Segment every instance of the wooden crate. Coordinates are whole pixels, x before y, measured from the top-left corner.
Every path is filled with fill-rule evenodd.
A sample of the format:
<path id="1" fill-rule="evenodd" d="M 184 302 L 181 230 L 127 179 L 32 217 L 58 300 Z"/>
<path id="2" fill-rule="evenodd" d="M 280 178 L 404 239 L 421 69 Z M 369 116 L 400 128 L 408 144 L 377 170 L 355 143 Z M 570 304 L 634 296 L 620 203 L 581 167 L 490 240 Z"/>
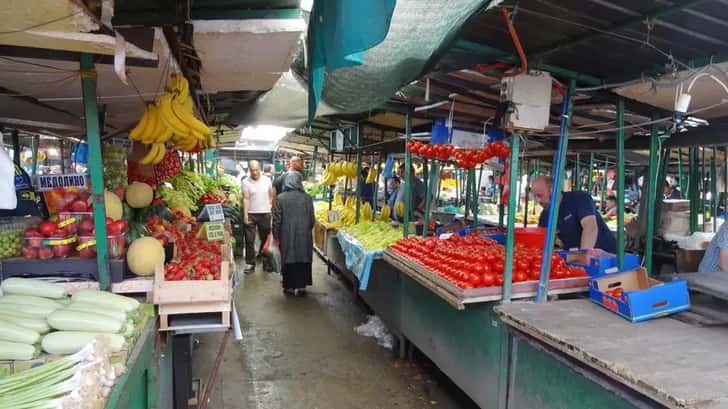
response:
<path id="1" fill-rule="evenodd" d="M 164 277 L 164 267 L 160 265 L 155 269 L 155 274 L 152 298 L 154 303 L 158 305 L 158 313 L 160 317 L 160 331 L 167 331 L 175 328 L 169 326 L 169 316 L 178 315 L 203 314 L 216 313 L 220 314 L 219 326 L 226 328 L 230 326 L 230 316 L 232 297 L 232 286 L 230 274 L 230 264 L 229 260 L 223 260 L 221 266 L 221 280 L 213 280 L 166 281 Z"/>
<path id="2" fill-rule="evenodd" d="M 322 224 L 317 222 L 314 226 L 313 233 L 313 238 L 314 246 L 321 252 L 325 255 L 326 248 L 326 244 L 327 228 Z"/>

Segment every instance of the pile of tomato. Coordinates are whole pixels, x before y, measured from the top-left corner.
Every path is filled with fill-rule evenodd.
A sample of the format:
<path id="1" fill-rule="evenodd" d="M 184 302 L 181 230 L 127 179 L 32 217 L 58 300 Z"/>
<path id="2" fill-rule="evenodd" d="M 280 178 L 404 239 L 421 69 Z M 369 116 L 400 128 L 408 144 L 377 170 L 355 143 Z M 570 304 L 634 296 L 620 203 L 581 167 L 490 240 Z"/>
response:
<path id="1" fill-rule="evenodd" d="M 220 203 L 220 204 L 228 202 L 225 199 L 215 195 L 211 194 L 208 193 L 201 196 L 199 200 L 198 199 L 199 203 L 204 204 Z"/>
<path id="2" fill-rule="evenodd" d="M 199 224 L 184 235 L 181 241 L 175 243 L 177 251 L 177 258 L 166 264 L 166 270 L 165 279 L 169 281 L 188 280 L 219 280 L 221 275 L 222 253 L 221 242 L 208 242 L 206 239 L 197 237 L 199 232 Z"/>
<path id="3" fill-rule="evenodd" d="M 456 160 L 459 167 L 467 169 L 474 168 L 478 165 L 494 157 L 499 158 L 507 158 L 510 153 L 510 148 L 506 145 L 499 141 L 494 142 L 479 150 L 461 149 L 457 148 L 452 145 L 434 144 L 421 143 L 417 141 L 413 141 L 408 143 L 407 147 L 410 152 L 421 156 L 427 159 L 437 159 L 442 161 L 446 161 L 452 158 Z"/>
<path id="4" fill-rule="evenodd" d="M 403 238 L 389 248 L 414 262 L 461 288 L 479 288 L 503 285 L 503 276 L 505 264 L 505 247 L 493 240 L 475 235 L 464 236 L 454 235 L 446 239 L 430 238 Z M 516 245 L 514 252 L 512 274 L 512 282 L 539 281 L 543 254 L 541 249 Z M 552 254 L 551 279 L 583 277 L 589 276 L 582 268 L 566 265 L 564 260 L 557 254 Z"/>

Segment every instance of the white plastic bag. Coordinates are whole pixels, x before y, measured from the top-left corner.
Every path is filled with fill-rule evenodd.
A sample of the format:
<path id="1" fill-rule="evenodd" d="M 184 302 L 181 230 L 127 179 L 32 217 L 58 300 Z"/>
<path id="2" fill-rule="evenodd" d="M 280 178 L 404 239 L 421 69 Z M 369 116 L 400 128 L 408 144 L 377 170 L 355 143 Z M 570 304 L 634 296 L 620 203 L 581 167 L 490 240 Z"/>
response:
<path id="1" fill-rule="evenodd" d="M 17 208 L 17 199 L 15 185 L 15 166 L 13 162 L 5 149 L 0 148 L 0 209 L 11 210 Z M 0 147 L 3 143 L 3 136 L 0 132 Z M 14 153 L 19 155 L 19 152 Z"/>

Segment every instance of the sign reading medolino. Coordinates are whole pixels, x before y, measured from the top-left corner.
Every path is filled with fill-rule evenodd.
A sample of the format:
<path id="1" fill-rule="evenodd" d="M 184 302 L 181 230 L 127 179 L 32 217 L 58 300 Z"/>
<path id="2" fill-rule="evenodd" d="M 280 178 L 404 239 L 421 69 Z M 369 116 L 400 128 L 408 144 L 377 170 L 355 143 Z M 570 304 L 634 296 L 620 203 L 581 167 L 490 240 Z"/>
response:
<path id="1" fill-rule="evenodd" d="M 55 188 L 65 188 L 74 187 L 83 190 L 87 189 L 88 185 L 88 174 L 51 174 L 49 175 L 41 175 L 37 176 L 36 190 L 42 192 L 51 190 Z"/>

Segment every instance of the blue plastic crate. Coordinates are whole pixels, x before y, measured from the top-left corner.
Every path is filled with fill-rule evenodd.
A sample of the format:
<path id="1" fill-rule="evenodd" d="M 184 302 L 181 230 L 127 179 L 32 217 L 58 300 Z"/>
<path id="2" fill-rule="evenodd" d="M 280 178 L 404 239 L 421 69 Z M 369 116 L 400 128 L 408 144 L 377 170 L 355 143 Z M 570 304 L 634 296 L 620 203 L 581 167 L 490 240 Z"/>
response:
<path id="1" fill-rule="evenodd" d="M 505 244 L 507 235 L 504 233 L 497 233 L 493 234 L 484 234 L 480 235 L 480 237 L 493 239 L 494 240 L 500 244 Z"/>
<path id="2" fill-rule="evenodd" d="M 690 305 L 687 283 L 683 280 L 676 280 L 668 282 L 664 282 L 648 277 L 645 269 L 639 268 L 615 274 L 610 274 L 591 280 L 589 292 L 591 301 L 634 323 L 648 320 L 688 310 Z M 617 298 L 606 293 L 618 288 L 622 288 L 622 298 Z"/>
<path id="3" fill-rule="evenodd" d="M 598 257 L 586 259 L 587 250 L 560 250 L 556 252 L 565 260 L 567 265 L 583 268 L 592 278 L 600 277 L 608 273 L 608 270 L 616 269 L 618 266 L 618 261 L 617 256 L 612 256 Z M 622 270 L 628 270 L 635 269 L 640 267 L 640 259 L 638 254 L 624 254 L 624 267 Z"/>

